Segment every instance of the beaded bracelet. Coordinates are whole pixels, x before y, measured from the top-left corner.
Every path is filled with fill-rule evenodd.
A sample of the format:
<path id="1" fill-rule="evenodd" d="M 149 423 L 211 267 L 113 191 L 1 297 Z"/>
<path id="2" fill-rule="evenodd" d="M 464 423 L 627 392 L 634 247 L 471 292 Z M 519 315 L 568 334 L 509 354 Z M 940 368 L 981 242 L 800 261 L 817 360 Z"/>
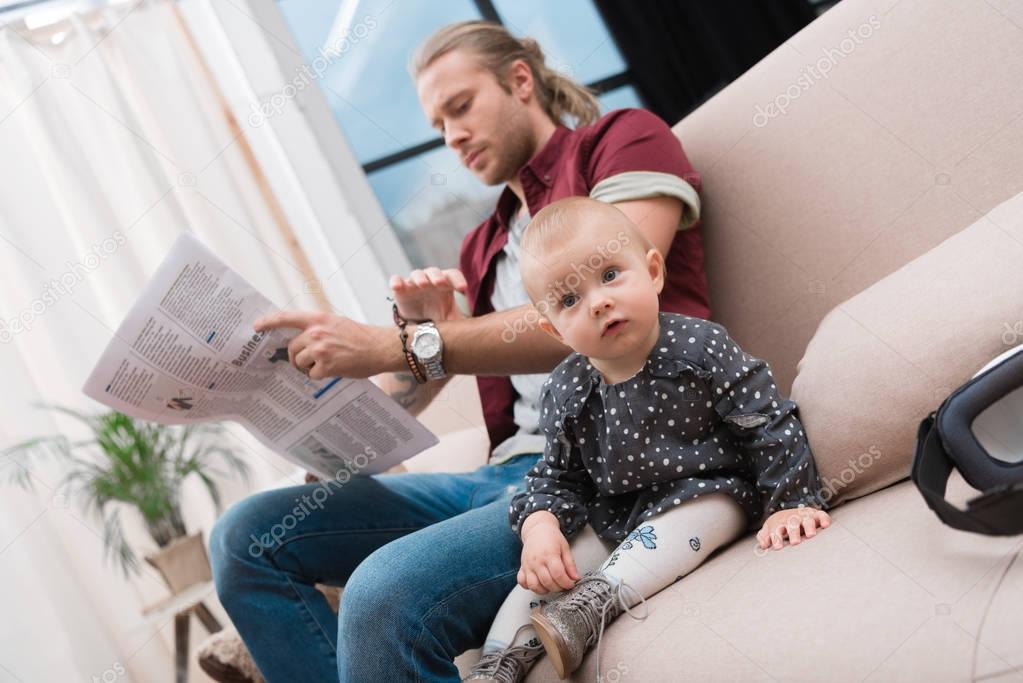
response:
<path id="1" fill-rule="evenodd" d="M 413 353 L 407 346 L 408 333 L 405 328 L 409 321 L 400 315 L 398 311 L 397 305 L 393 298 L 387 297 L 392 303 L 392 310 L 394 322 L 399 328 L 399 334 L 402 345 L 402 349 L 407 363 L 417 383 L 422 384 L 426 383 L 427 379 L 422 371 L 418 366 Z"/>

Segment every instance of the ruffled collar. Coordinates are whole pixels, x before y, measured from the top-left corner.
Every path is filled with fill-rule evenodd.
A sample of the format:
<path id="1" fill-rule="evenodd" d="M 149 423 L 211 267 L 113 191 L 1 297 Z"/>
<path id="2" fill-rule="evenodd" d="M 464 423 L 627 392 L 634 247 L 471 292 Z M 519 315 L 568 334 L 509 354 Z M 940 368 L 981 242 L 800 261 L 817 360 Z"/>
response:
<path id="1" fill-rule="evenodd" d="M 675 343 L 674 337 L 683 333 L 682 326 L 692 321 L 697 324 L 706 321 L 677 313 L 659 312 L 660 329 L 658 338 L 644 364 L 634 376 L 615 384 L 605 384 L 598 368 L 593 366 L 587 357 L 577 352 L 571 354 L 561 363 L 566 369 L 561 384 L 553 384 L 553 394 L 561 417 L 577 417 L 595 388 L 601 387 L 609 391 L 651 377 L 671 378 L 689 370 L 704 380 L 712 375 L 698 363 L 700 357 L 691 351 L 687 357 L 688 345 Z"/>

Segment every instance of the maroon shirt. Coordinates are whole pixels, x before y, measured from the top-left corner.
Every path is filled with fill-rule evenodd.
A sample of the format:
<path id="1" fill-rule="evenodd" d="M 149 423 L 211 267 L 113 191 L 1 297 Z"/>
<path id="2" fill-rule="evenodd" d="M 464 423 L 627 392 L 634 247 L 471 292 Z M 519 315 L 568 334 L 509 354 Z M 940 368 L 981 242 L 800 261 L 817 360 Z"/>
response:
<path id="1" fill-rule="evenodd" d="M 664 121 L 650 112 L 640 109 L 620 109 L 606 114 L 591 125 L 572 129 L 560 124 L 547 143 L 518 173 L 531 217 L 550 203 L 569 196 L 587 196 L 598 182 L 624 172 L 647 171 L 673 174 L 685 179 L 698 193 L 701 187 L 699 174 L 692 168 L 678 140 Z M 495 212 L 466 236 L 461 247 L 460 268 L 467 280 L 469 305 L 475 317 L 494 311 L 491 301 L 495 278 L 495 258 L 507 243 L 509 223 L 519 201 L 507 186 L 500 197 Z M 676 233 L 666 260 L 666 278 L 660 297 L 660 310 L 709 319 L 710 311 L 699 221 L 689 228 Z M 492 447 L 496 446 L 517 431 L 512 408 L 518 395 L 507 376 L 476 376 L 484 415 Z"/>

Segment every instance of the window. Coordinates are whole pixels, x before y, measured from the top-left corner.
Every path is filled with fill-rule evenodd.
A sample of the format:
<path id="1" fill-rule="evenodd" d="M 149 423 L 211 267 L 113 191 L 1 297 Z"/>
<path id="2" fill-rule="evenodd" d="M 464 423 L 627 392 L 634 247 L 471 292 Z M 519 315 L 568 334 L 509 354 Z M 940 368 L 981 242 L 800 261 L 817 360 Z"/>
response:
<path id="1" fill-rule="evenodd" d="M 440 3 L 407 0 L 277 0 L 282 14 L 308 64 L 314 65 L 322 50 L 333 50 L 341 56 L 330 61 L 317 82 L 413 265 L 456 266 L 462 237 L 491 213 L 502 187 L 486 187 L 466 169 L 431 128 L 422 111 L 406 66 L 413 50 L 432 33 L 448 23 L 485 18 L 502 22 L 514 35 L 530 35 L 540 43 L 550 65 L 603 93 L 600 98 L 603 110 L 643 106 L 630 79 L 626 65 L 592 0 L 560 0 L 556 3 L 537 0 L 450 0 Z"/>

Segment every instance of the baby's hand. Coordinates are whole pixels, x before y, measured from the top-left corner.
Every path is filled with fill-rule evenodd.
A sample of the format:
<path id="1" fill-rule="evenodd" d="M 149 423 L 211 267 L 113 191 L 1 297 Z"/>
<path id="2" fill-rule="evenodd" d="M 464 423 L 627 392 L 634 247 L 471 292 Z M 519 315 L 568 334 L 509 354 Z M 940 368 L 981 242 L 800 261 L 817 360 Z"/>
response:
<path id="1" fill-rule="evenodd" d="M 830 524 L 830 516 L 822 510 L 811 507 L 804 507 L 781 510 L 771 515 L 766 519 L 762 528 L 757 534 L 758 546 L 765 549 L 770 546 L 777 550 L 783 549 L 783 536 L 787 536 L 791 545 L 800 543 L 800 533 L 802 529 L 808 539 L 816 535 L 816 525 L 826 529 Z"/>
<path id="2" fill-rule="evenodd" d="M 523 524 L 523 548 L 517 580 L 520 586 L 541 595 L 550 592 L 558 592 L 572 588 L 579 577 L 567 540 L 561 531 L 556 516 L 546 511 L 539 511 L 531 514 Z"/>

